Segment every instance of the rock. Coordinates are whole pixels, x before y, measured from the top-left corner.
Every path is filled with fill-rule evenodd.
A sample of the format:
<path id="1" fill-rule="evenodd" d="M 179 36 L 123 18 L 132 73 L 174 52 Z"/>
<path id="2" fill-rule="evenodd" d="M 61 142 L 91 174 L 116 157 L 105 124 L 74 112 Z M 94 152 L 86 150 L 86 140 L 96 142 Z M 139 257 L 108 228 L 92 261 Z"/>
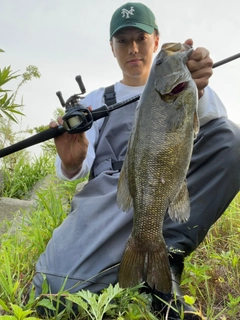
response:
<path id="1" fill-rule="evenodd" d="M 34 210 L 36 206 L 36 200 L 38 199 L 37 192 L 41 190 L 46 190 L 51 183 L 56 187 L 56 191 L 64 195 L 64 189 L 61 188 L 62 181 L 58 179 L 55 175 L 48 175 L 43 179 L 39 181 L 35 184 L 33 188 L 23 201 L 22 200 L 11 198 L 6 198 L 2 197 L 0 192 L 0 234 L 6 232 L 7 225 L 6 221 L 13 222 L 13 224 L 8 232 L 12 232 L 16 229 L 16 225 L 20 223 L 15 223 L 15 221 L 21 221 L 22 213 L 24 210 L 30 211 Z M 82 190 L 87 181 L 83 181 L 76 186 L 75 194 Z M 68 197 L 66 196 L 61 198 L 63 202 L 68 202 Z M 0 180 L 1 181 L 1 175 Z M 0 186 L 1 188 L 1 182 Z"/>
<path id="2" fill-rule="evenodd" d="M 54 175 L 50 174 L 46 176 L 42 179 L 43 180 L 38 181 L 33 187 L 30 193 L 30 199 L 32 200 L 36 200 L 38 199 L 37 192 L 41 190 L 46 190 L 52 182 L 53 183 L 56 185 L 60 185 L 58 184 L 62 181 Z"/>
<path id="3" fill-rule="evenodd" d="M 29 211 L 34 209 L 33 208 L 36 202 L 32 201 L 22 200 L 10 198 L 0 198 L 0 234 L 4 232 L 6 232 L 6 225 L 2 222 L 7 221 L 12 221 L 19 213 L 19 217 L 21 217 L 22 211 L 25 210 Z"/>

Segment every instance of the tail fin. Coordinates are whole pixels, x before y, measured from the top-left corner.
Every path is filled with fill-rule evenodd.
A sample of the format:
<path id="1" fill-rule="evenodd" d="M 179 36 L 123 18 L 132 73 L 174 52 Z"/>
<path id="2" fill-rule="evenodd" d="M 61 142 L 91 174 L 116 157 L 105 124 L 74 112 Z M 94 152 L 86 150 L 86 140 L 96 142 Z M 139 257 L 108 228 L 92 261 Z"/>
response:
<path id="1" fill-rule="evenodd" d="M 159 240 L 157 244 L 155 243 L 148 247 L 138 244 L 136 240 L 131 236 L 130 237 L 126 245 L 121 263 L 119 273 L 119 285 L 124 288 L 128 287 L 132 287 L 142 282 L 146 282 L 150 287 L 155 289 L 163 293 L 171 293 L 172 285 L 170 268 L 166 246 L 163 238 Z"/>

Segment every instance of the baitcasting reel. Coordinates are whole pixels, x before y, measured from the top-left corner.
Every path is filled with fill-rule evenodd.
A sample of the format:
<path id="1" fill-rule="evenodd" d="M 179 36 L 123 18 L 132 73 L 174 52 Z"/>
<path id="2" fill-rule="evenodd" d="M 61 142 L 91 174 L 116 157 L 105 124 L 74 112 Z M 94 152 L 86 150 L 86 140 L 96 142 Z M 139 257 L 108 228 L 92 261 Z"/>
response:
<path id="1" fill-rule="evenodd" d="M 83 132 L 91 128 L 93 121 L 93 117 L 91 111 L 84 106 L 80 102 L 83 97 L 80 96 L 86 92 L 86 91 L 85 87 L 83 83 L 80 75 L 78 75 L 75 79 L 77 82 L 81 91 L 80 94 L 75 94 L 73 95 L 65 102 L 60 91 L 59 90 L 56 94 L 58 97 L 62 106 L 62 107 L 66 108 L 66 112 L 64 116 L 62 117 L 63 121 L 63 126 L 66 131 L 71 134 Z"/>
<path id="2" fill-rule="evenodd" d="M 56 93 L 59 99 L 61 104 L 66 110 L 65 114 L 62 118 L 64 123 L 55 128 L 50 128 L 19 142 L 7 147 L 0 150 L 0 158 L 4 157 L 12 153 L 45 141 L 59 136 L 66 132 L 70 133 L 68 134 L 80 133 L 90 129 L 94 121 L 104 117 L 108 116 L 110 112 L 117 109 L 139 100 L 140 96 L 138 95 L 130 99 L 108 106 L 104 104 L 103 106 L 99 108 L 92 111 L 85 107 L 80 101 L 85 97 L 80 96 L 86 92 L 86 91 L 80 76 L 78 76 L 75 78 L 80 88 L 81 92 L 80 94 L 74 94 L 65 102 L 60 91 Z"/>

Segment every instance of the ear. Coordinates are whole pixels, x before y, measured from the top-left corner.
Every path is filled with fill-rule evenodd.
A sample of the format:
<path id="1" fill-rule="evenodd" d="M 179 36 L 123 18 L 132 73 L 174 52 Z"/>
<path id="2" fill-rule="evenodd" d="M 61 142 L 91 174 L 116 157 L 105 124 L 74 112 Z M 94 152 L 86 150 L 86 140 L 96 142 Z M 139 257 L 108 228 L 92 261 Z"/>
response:
<path id="1" fill-rule="evenodd" d="M 155 37 L 154 44 L 154 52 L 153 50 L 154 54 L 158 49 L 159 44 L 160 40 L 160 36 L 156 35 Z"/>
<path id="2" fill-rule="evenodd" d="M 110 42 L 111 49 L 114 56 L 115 57 L 116 57 L 113 46 L 112 39 Z"/>

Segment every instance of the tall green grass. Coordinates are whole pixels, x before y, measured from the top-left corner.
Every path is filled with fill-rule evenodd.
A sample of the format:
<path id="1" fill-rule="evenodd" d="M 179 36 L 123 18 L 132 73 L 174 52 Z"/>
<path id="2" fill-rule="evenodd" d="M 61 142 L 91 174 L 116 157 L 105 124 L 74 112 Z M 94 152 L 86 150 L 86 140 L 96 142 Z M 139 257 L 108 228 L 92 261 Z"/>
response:
<path id="1" fill-rule="evenodd" d="M 29 193 L 35 184 L 49 174 L 54 173 L 54 163 L 53 158 L 46 155 L 38 157 L 33 157 L 35 158 L 27 160 L 27 156 L 24 152 L 23 154 L 16 158 L 9 158 L 15 161 L 13 165 L 7 161 L 4 161 L 1 170 L 4 176 L 4 183 L 1 189 L 2 195 L 4 197 L 15 198 L 22 199 L 23 197 L 27 198 Z"/>
<path id="2" fill-rule="evenodd" d="M 239 217 L 240 211 L 240 194 L 238 194 L 232 202 L 222 217 L 214 224 L 201 246 L 185 261 L 184 278 L 182 282 L 186 292 L 193 296 L 198 297 L 197 302 L 202 308 L 208 319 L 214 319 L 214 315 L 223 313 L 221 317 L 215 319 L 240 319 L 240 221 Z"/>

